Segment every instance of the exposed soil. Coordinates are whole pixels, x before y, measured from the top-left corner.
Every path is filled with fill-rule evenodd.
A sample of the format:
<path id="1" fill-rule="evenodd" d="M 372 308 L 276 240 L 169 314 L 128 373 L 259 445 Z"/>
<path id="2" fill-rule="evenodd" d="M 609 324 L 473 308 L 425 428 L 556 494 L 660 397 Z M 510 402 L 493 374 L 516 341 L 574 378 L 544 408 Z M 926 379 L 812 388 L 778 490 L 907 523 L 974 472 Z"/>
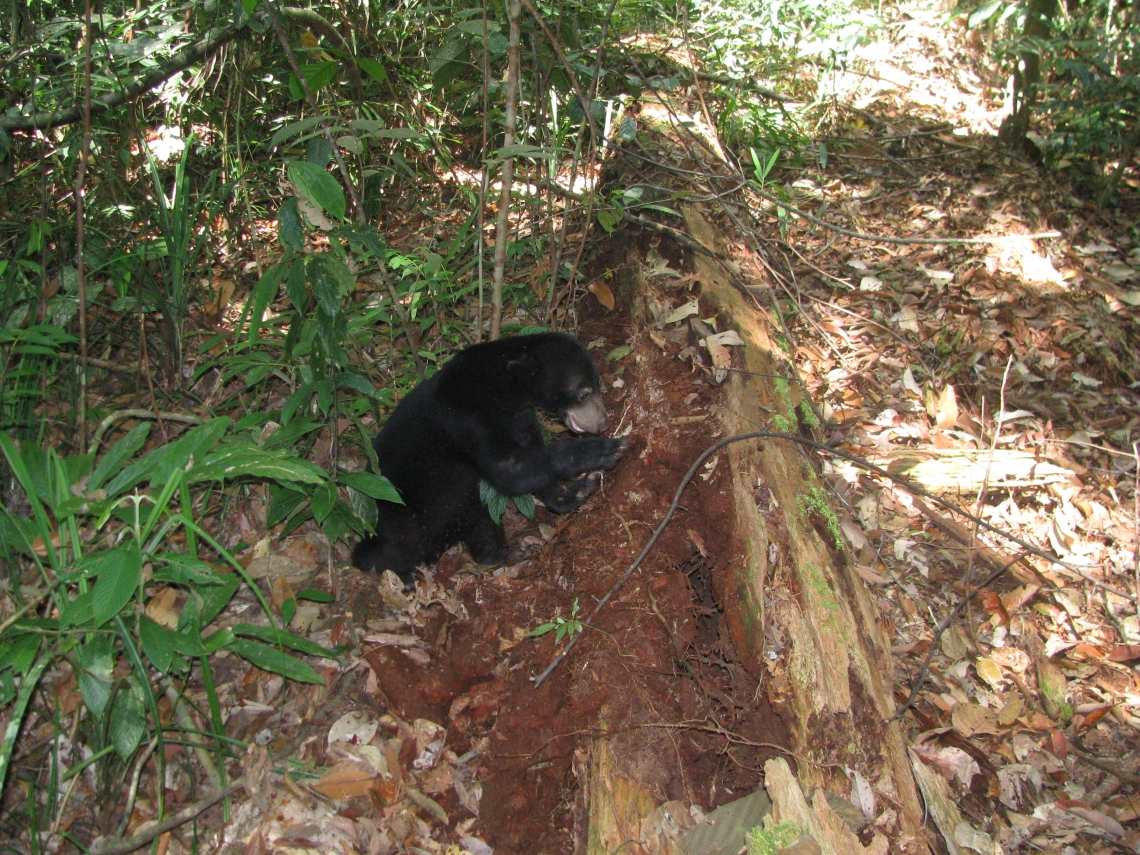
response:
<path id="1" fill-rule="evenodd" d="M 572 654 L 538 690 L 531 683 L 557 652 L 553 632 L 534 639 L 524 633 L 558 615 L 569 619 L 576 601 L 582 618 L 629 566 L 664 513 L 688 465 L 716 438 L 715 409 L 720 390 L 675 355 L 681 342 L 665 351 L 629 322 L 629 303 L 611 314 L 587 317 L 578 334 L 590 347 L 601 372 L 616 436 L 628 435 L 635 444 L 598 493 L 578 514 L 558 518 L 539 508 L 536 520 L 550 536 L 532 560 L 485 575 L 461 569 L 467 558 L 456 548 L 442 558 L 435 578 L 457 594 L 470 618 L 463 621 L 434 605 L 419 635 L 428 642 L 432 662 L 421 668 L 393 646 L 366 653 L 390 711 L 406 720 L 425 718 L 447 725 L 447 745 L 458 755 L 477 748 L 481 756 L 472 764 L 484 789 L 477 832 L 499 852 L 572 852 L 586 831 L 586 815 L 577 780 L 589 741 L 603 730 L 610 736 L 621 774 L 651 791 L 659 802 L 675 798 L 709 809 L 755 790 L 770 750 L 742 745 L 728 749 L 718 726 L 748 741 L 783 744 L 783 727 L 758 689 L 758 678 L 739 663 L 716 597 L 735 560 L 727 459 L 715 459 L 687 488 L 682 507 L 642 566 L 585 632 Z M 374 577 L 352 574 L 352 612 L 361 618 L 380 613 Z M 506 521 L 513 539 L 541 540 L 534 526 L 515 514 Z M 622 344 L 633 350 L 610 363 L 605 356 Z"/>

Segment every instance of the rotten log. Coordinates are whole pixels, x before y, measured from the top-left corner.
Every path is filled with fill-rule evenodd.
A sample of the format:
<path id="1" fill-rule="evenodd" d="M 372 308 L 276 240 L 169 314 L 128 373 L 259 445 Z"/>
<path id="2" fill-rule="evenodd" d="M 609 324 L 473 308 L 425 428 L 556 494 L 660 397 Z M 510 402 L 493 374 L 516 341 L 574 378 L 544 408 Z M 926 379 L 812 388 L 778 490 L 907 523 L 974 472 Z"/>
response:
<path id="1" fill-rule="evenodd" d="M 922 807 L 899 722 L 891 720 L 897 706 L 892 696 L 893 666 L 878 612 L 843 543 L 819 517 L 828 494 L 809 455 L 794 443 L 752 440 L 728 446 L 734 505 L 734 562 L 716 565 L 712 583 L 739 657 L 760 680 L 770 702 L 787 725 L 795 774 L 769 774 L 765 782 L 774 805 L 785 805 L 784 814 L 802 821 L 825 855 L 866 855 L 889 852 L 918 855 L 931 852 Z M 796 409 L 780 376 L 797 385 L 794 367 L 779 343 L 767 313 L 733 284 L 731 269 L 721 261 L 729 252 L 698 207 L 682 210 L 690 236 L 714 252 L 692 257 L 704 298 L 713 301 L 746 345 L 732 349 L 736 368 L 725 382 L 721 426 L 724 436 L 773 427 L 773 413 L 796 422 Z M 652 846 L 642 833 L 656 803 L 644 788 L 622 776 L 610 758 L 614 748 L 604 736 L 594 742 L 588 779 L 589 827 L 585 849 L 591 855 L 631 851 L 673 852 L 672 844 Z M 862 839 L 839 828 L 822 799 L 823 792 L 875 808 Z M 854 798 L 848 772 L 868 783 L 871 791 Z M 768 772 L 793 768 L 783 763 L 765 767 Z M 790 780 L 801 795 L 788 794 Z"/>

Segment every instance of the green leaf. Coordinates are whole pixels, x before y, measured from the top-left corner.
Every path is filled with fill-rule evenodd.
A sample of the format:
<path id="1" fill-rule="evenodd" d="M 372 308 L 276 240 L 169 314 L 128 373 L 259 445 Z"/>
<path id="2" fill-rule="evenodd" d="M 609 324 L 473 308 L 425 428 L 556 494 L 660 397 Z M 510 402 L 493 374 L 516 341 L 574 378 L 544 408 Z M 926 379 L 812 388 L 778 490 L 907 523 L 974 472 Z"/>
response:
<path id="1" fill-rule="evenodd" d="M 383 64 L 377 61 L 361 57 L 357 57 L 355 61 L 358 67 L 379 83 L 385 82 L 387 78 L 387 74 Z"/>
<path id="2" fill-rule="evenodd" d="M 88 482 L 87 492 L 90 493 L 102 486 L 111 474 L 120 470 L 125 462 L 135 454 L 142 446 L 148 437 L 152 426 L 152 422 L 141 422 L 112 446 L 100 460 Z"/>
<path id="3" fill-rule="evenodd" d="M 332 594 L 318 589 L 308 588 L 296 592 L 297 599 L 321 603 L 328 603 L 335 602 L 335 598 Z"/>
<path id="4" fill-rule="evenodd" d="M 205 561 L 180 553 L 162 553 L 151 556 L 156 563 L 166 562 L 166 566 L 154 571 L 150 581 L 194 587 L 205 586 L 219 586 L 227 584 L 230 575 L 218 572 Z"/>
<path id="5" fill-rule="evenodd" d="M 159 487 L 165 484 L 174 470 L 183 468 L 191 458 L 201 457 L 220 440 L 230 425 L 230 420 L 225 417 L 218 417 L 192 429 L 180 439 L 154 449 L 121 472 L 108 483 L 106 490 L 109 496 L 115 496 L 143 481 L 149 480 L 153 486 Z"/>
<path id="6" fill-rule="evenodd" d="M 315 488 L 310 497 L 312 512 L 315 520 L 319 523 L 323 522 L 331 512 L 336 503 L 337 493 L 335 484 L 329 483 Z"/>
<path id="7" fill-rule="evenodd" d="M 94 634 L 88 642 L 79 649 L 76 659 L 77 677 L 81 695 L 87 708 L 97 719 L 101 718 L 111 691 L 113 662 L 111 637 L 106 634 Z"/>
<path id="8" fill-rule="evenodd" d="M 81 594 L 61 608 L 59 620 L 61 630 L 66 630 L 75 627 L 86 627 L 92 621 L 92 610 L 93 592 L 89 590 Z"/>
<path id="9" fill-rule="evenodd" d="M 191 468 L 187 475 L 188 482 L 217 481 L 242 477 L 254 477 L 274 480 L 278 482 L 319 484 L 324 482 L 327 476 L 321 468 L 310 462 L 292 457 L 290 449 L 265 450 L 248 441 L 242 440 L 233 442 L 206 457 L 202 463 Z"/>
<path id="10" fill-rule="evenodd" d="M 504 146 L 494 153 L 493 159 L 506 159 L 512 157 L 528 157 L 538 159 L 551 159 L 555 155 L 551 149 L 536 146 L 524 143 L 518 143 L 508 146 Z"/>
<path id="11" fill-rule="evenodd" d="M 100 627 L 120 612 L 131 600 L 138 590 L 142 569 L 142 556 L 137 544 L 132 541 L 121 545 L 107 554 L 100 563 L 97 575 L 98 579 L 92 592 L 92 625 L 96 628 Z"/>
<path id="12" fill-rule="evenodd" d="M 41 643 L 42 635 L 38 633 L 18 633 L 10 629 L 0 640 L 0 671 L 10 670 L 17 675 L 24 675 L 32 665 Z"/>
<path id="13" fill-rule="evenodd" d="M 291 161 L 287 168 L 289 179 L 301 195 L 336 219 L 344 219 L 346 208 L 345 194 L 337 181 L 325 168 L 303 161 Z"/>
<path id="14" fill-rule="evenodd" d="M 627 345 L 622 345 L 609 352 L 606 356 L 606 362 L 612 362 L 619 361 L 632 352 L 632 348 Z"/>
<path id="15" fill-rule="evenodd" d="M 297 196 L 290 196 L 280 207 L 278 219 L 278 237 L 283 245 L 300 253 L 304 248 L 305 228 L 300 215 L 298 205 L 299 201 Z"/>
<path id="16" fill-rule="evenodd" d="M 479 493 L 481 502 L 486 506 L 495 524 L 499 525 L 502 517 L 506 510 L 507 504 L 507 498 L 498 492 L 492 485 L 481 479 L 479 487 Z"/>
<path id="17" fill-rule="evenodd" d="M 482 37 L 484 32 L 484 26 L 488 34 L 498 33 L 501 29 L 501 24 L 497 21 L 480 19 L 478 20 L 462 21 L 456 26 L 460 31 L 480 37 Z"/>
<path id="18" fill-rule="evenodd" d="M 310 92 L 314 95 L 321 89 L 333 81 L 337 75 L 340 63 L 331 60 L 325 62 L 302 64 L 300 66 L 301 73 L 309 87 Z M 295 75 L 290 74 L 289 83 L 290 93 L 294 100 L 299 100 L 305 97 L 304 91 Z"/>
<path id="19" fill-rule="evenodd" d="M 343 297 L 351 291 L 355 284 L 354 278 L 343 262 L 330 253 L 321 253 L 310 258 L 307 264 L 307 270 L 310 284 L 321 308 L 328 316 L 334 317 L 340 314 Z"/>
<path id="20" fill-rule="evenodd" d="M 169 671 L 171 663 L 177 651 L 172 636 L 178 634 L 160 625 L 147 616 L 143 615 L 139 619 L 139 635 L 142 648 L 147 659 L 156 669 L 165 674 Z"/>
<path id="21" fill-rule="evenodd" d="M 308 142 L 306 148 L 306 162 L 310 163 L 322 168 L 326 167 L 332 159 L 333 149 L 333 145 L 325 135 L 312 137 Z"/>
<path id="22" fill-rule="evenodd" d="M 121 758 L 128 759 L 136 750 L 146 732 L 146 707 L 139 688 L 133 685 L 133 680 L 130 688 L 118 693 L 111 711 L 109 726 L 109 733 L 113 746 Z"/>
<path id="23" fill-rule="evenodd" d="M 167 673 L 176 654 L 191 657 L 205 656 L 206 650 L 201 639 L 196 635 L 172 630 L 159 624 L 143 614 L 139 620 L 139 635 L 147 659 L 160 671 Z"/>
<path id="24" fill-rule="evenodd" d="M 271 644 L 285 648 L 314 657 L 320 657 L 326 659 L 335 659 L 335 655 L 318 644 L 284 629 L 279 629 L 269 626 L 255 626 L 251 624 L 234 624 L 234 634 L 252 638 Z"/>
<path id="25" fill-rule="evenodd" d="M 516 495 L 512 499 L 517 510 L 528 520 L 533 520 L 535 512 L 535 498 L 533 494 Z"/>
<path id="26" fill-rule="evenodd" d="M 401 504 L 405 504 L 394 486 L 386 477 L 369 472 L 342 472 L 338 477 L 338 481 L 375 499 Z"/>
<path id="27" fill-rule="evenodd" d="M 234 639 L 226 648 L 259 668 L 299 682 L 324 684 L 324 681 L 310 665 L 273 647 L 245 639 Z"/>
<path id="28" fill-rule="evenodd" d="M 209 588 L 205 591 L 199 592 L 202 600 L 197 628 L 201 629 L 211 623 L 214 619 L 228 603 L 242 583 L 242 578 L 236 574 L 224 575 L 225 583 L 221 586 Z"/>
<path id="29" fill-rule="evenodd" d="M 290 624 L 296 613 L 297 607 L 297 601 L 293 598 L 289 598 L 282 601 L 281 610 L 282 622 L 286 625 Z"/>
<path id="30" fill-rule="evenodd" d="M 290 138 L 303 134 L 314 128 L 326 117 L 322 115 L 317 115 L 288 124 L 275 132 L 267 146 L 271 150 Z"/>

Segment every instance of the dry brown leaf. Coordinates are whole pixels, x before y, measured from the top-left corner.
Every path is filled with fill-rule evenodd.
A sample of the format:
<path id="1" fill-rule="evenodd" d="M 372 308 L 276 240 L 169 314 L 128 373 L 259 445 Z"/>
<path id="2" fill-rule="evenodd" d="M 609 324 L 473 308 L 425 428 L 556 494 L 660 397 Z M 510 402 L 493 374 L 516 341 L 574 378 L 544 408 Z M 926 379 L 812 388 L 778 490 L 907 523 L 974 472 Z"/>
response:
<path id="1" fill-rule="evenodd" d="M 149 599 L 144 609 L 147 616 L 157 623 L 171 630 L 177 629 L 179 620 L 179 613 L 176 607 L 178 593 L 174 587 L 164 587 Z"/>
<path id="2" fill-rule="evenodd" d="M 283 604 L 287 601 L 296 599 L 293 589 L 284 575 L 279 575 L 273 579 L 271 586 L 272 601 L 276 611 L 280 613 Z"/>
<path id="3" fill-rule="evenodd" d="M 936 426 L 941 430 L 946 430 L 954 427 L 958 418 L 958 410 L 955 391 L 953 385 L 947 385 L 939 396 L 936 411 Z"/>
<path id="4" fill-rule="evenodd" d="M 951 717 L 952 725 L 957 732 L 963 736 L 970 737 L 976 734 L 996 734 L 1000 732 L 996 715 L 992 710 L 984 708 L 977 704 L 956 704 Z"/>
<path id="5" fill-rule="evenodd" d="M 371 770 L 352 762 L 345 761 L 332 766 L 312 787 L 326 797 L 341 800 L 348 799 L 363 795 L 372 787 L 373 782 L 378 776 Z"/>
<path id="6" fill-rule="evenodd" d="M 978 657 L 975 661 L 975 667 L 979 676 L 995 690 L 1000 690 L 1005 680 L 1002 670 L 998 664 L 990 658 L 984 657 Z"/>
<path id="7" fill-rule="evenodd" d="M 601 280 L 596 280 L 587 285 L 587 290 L 595 296 L 600 304 L 610 311 L 614 310 L 616 304 L 614 296 L 611 290 L 606 283 Z"/>
<path id="8" fill-rule="evenodd" d="M 1025 706 L 1024 701 L 1020 694 L 1014 694 L 1004 705 L 999 712 L 998 717 L 999 724 L 1007 727 L 1012 726 L 1024 709 Z"/>
<path id="9" fill-rule="evenodd" d="M 987 591 L 981 595 L 983 606 L 987 614 L 998 616 L 1002 625 L 1008 626 L 1010 622 L 1010 616 L 1005 607 L 999 594 Z"/>
<path id="10" fill-rule="evenodd" d="M 1128 662 L 1140 659 L 1140 645 L 1125 644 L 1116 646 L 1107 656 L 1108 660 L 1116 662 Z"/>

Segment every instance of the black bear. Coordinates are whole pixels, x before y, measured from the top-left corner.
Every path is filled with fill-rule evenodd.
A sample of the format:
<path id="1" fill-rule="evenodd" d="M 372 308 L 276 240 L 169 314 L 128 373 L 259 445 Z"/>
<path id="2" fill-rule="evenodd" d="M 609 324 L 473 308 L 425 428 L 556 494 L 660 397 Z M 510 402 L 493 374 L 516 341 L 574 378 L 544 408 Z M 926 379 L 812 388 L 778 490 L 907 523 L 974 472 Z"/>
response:
<path id="1" fill-rule="evenodd" d="M 433 376 L 417 386 L 397 407 L 374 441 L 380 472 L 395 485 L 405 504 L 379 501 L 376 533 L 356 545 L 352 563 L 364 570 L 392 570 L 410 585 L 416 565 L 436 560 L 445 549 L 462 540 L 477 563 L 500 563 L 509 555 L 506 537 L 479 499 L 479 479 L 487 480 L 502 496 L 532 494 L 557 514 L 576 510 L 598 489 L 600 470 L 614 467 L 630 443 L 621 440 L 592 437 L 545 443 L 535 407 L 555 414 L 576 434 L 604 432 L 609 427 L 597 372 L 585 347 L 571 335 L 544 332 L 475 345 L 458 353 Z"/>

